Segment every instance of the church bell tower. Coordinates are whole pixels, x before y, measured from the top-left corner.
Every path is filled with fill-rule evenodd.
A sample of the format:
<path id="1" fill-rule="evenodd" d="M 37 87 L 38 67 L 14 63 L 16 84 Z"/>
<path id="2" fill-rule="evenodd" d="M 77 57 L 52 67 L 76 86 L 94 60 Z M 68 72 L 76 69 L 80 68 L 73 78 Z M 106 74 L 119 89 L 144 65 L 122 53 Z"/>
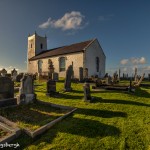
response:
<path id="1" fill-rule="evenodd" d="M 36 69 L 37 69 L 36 65 L 36 61 L 29 61 L 29 59 L 35 56 L 45 50 L 47 50 L 47 38 L 46 36 L 44 37 L 39 36 L 36 32 L 32 35 L 29 34 L 28 39 L 27 58 L 27 69 L 28 73 L 33 73 L 37 72 Z"/>

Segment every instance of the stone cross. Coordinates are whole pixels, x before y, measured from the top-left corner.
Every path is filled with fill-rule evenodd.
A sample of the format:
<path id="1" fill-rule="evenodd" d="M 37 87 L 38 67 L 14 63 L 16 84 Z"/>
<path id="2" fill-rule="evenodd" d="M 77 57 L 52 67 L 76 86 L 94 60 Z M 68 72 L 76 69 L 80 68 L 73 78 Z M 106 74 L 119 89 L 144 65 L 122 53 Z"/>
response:
<path id="1" fill-rule="evenodd" d="M 66 72 L 66 76 L 64 86 L 64 91 L 67 91 L 65 92 L 70 91 L 72 90 L 71 85 L 72 69 L 72 65 L 70 65 L 67 70 Z"/>
<path id="2" fill-rule="evenodd" d="M 83 86 L 84 94 L 84 101 L 87 102 L 91 102 L 91 98 L 90 85 L 89 83 L 85 83 Z"/>

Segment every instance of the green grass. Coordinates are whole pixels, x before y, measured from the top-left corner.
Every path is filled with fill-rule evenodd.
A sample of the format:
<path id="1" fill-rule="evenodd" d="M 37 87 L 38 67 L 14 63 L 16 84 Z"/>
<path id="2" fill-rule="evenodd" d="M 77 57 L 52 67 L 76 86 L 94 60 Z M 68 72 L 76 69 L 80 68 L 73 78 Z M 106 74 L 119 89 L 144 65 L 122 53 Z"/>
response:
<path id="1" fill-rule="evenodd" d="M 18 124 L 20 128 L 26 128 L 32 131 L 33 131 L 44 125 L 61 116 L 68 112 L 67 110 L 56 108 L 49 106 L 45 104 L 42 104 L 36 103 L 34 104 L 22 105 L 15 107 L 3 109 L 0 110 L 0 115 L 1 115 Z"/>
<path id="2" fill-rule="evenodd" d="M 93 91 L 91 88 L 91 95 L 96 98 L 93 103 L 85 103 L 83 100 L 83 91 L 81 83 L 72 83 L 73 91 L 64 93 L 63 90 L 64 85 L 62 80 L 57 83 L 57 91 L 60 91 L 60 96 L 55 98 L 45 96 L 46 90 L 46 82 L 39 83 L 41 82 L 36 81 L 36 85 L 37 85 L 35 89 L 38 99 L 45 101 L 63 105 L 76 107 L 78 108 L 73 115 L 65 119 L 50 129 L 44 134 L 35 139 L 31 139 L 25 134 L 12 143 L 19 142 L 21 149 L 32 150 L 42 149 L 45 150 L 53 149 L 60 150 L 81 150 L 129 150 L 150 150 L 150 88 L 138 88 L 135 94 L 131 93 L 122 92 L 114 91 Z"/>

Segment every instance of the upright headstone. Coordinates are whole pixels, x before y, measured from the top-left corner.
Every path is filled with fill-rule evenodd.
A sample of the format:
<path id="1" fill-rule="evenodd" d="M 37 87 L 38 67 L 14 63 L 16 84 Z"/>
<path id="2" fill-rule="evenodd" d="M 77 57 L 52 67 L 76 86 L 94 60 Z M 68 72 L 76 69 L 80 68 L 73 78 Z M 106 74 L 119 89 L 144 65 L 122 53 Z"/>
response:
<path id="1" fill-rule="evenodd" d="M 14 73 L 17 74 L 17 70 L 15 70 L 15 68 L 11 71 L 11 75 L 12 77 Z"/>
<path id="2" fill-rule="evenodd" d="M 148 79 L 150 82 L 150 74 L 148 74 Z"/>
<path id="3" fill-rule="evenodd" d="M 19 73 L 16 77 L 16 82 L 20 82 L 23 77 L 24 74 L 23 73 Z"/>
<path id="4" fill-rule="evenodd" d="M 121 71 L 119 68 L 118 80 L 120 81 L 120 77 Z"/>
<path id="5" fill-rule="evenodd" d="M 52 80 L 54 81 L 58 81 L 59 80 L 59 76 L 58 73 L 54 72 L 52 74 Z"/>
<path id="6" fill-rule="evenodd" d="M 16 81 L 17 73 L 18 72 L 13 72 L 12 75 L 12 80 L 15 81 Z"/>
<path id="7" fill-rule="evenodd" d="M 72 69 L 72 65 L 70 65 L 67 70 L 66 72 L 66 76 L 64 86 L 64 91 L 67 91 L 65 92 L 70 91 L 72 90 L 71 85 Z"/>
<path id="8" fill-rule="evenodd" d="M 88 78 L 88 68 L 85 68 L 84 71 L 84 79 L 87 80 Z"/>
<path id="9" fill-rule="evenodd" d="M 82 82 L 83 80 L 83 68 L 81 67 L 79 67 L 79 82 Z"/>
<path id="10" fill-rule="evenodd" d="M 12 78 L 6 77 L 0 77 L 0 107 L 5 107 L 13 105 L 16 105 L 17 104 L 17 100 L 18 99 L 14 98 L 14 82 L 10 79 Z"/>
<path id="11" fill-rule="evenodd" d="M 51 60 L 48 68 L 49 71 L 48 76 L 49 79 L 52 79 L 52 73 L 54 73 L 54 67 L 52 62 Z"/>
<path id="12" fill-rule="evenodd" d="M 52 96 L 56 94 L 58 94 L 58 92 L 56 92 L 56 81 L 52 80 L 49 79 L 47 82 L 47 91 L 46 95 L 48 96 Z"/>
<path id="13" fill-rule="evenodd" d="M 91 98 L 90 85 L 89 83 L 85 83 L 83 86 L 84 94 L 84 101 L 87 102 L 91 102 Z"/>
<path id="14" fill-rule="evenodd" d="M 26 104 L 32 102 L 34 102 L 36 99 L 36 94 L 34 93 L 34 89 L 33 80 L 31 75 L 24 75 L 22 79 L 21 80 L 21 86 L 19 90 L 18 103 L 19 104 Z"/>
<path id="15" fill-rule="evenodd" d="M 136 83 L 138 79 L 137 78 L 137 68 L 135 68 L 134 80 Z"/>
<path id="16" fill-rule="evenodd" d="M 1 72 L 1 76 L 4 77 L 6 77 L 4 76 L 8 73 L 7 72 L 4 68 L 0 71 Z"/>

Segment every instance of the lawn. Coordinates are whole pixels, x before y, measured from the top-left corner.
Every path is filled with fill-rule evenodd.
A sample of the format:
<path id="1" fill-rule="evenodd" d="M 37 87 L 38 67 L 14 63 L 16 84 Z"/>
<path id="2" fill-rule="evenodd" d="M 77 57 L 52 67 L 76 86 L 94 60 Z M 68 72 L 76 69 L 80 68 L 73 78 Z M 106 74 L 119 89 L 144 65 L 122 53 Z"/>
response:
<path id="1" fill-rule="evenodd" d="M 61 116 L 68 112 L 67 110 L 56 108 L 49 106 L 45 104 L 42 104 L 36 103 L 34 104 L 22 105 L 15 107 L 3 109 L 0 110 L 0 115 L 1 115 L 14 122 L 21 128 L 25 128 L 30 130 L 33 131 L 48 123 Z"/>
<path id="2" fill-rule="evenodd" d="M 63 105 L 76 107 L 78 108 L 73 115 L 65 119 L 50 129 L 44 134 L 35 139 L 32 139 L 25 134 L 20 137 L 12 143 L 19 142 L 21 149 L 32 150 L 42 149 L 45 150 L 54 149 L 61 150 L 65 149 L 66 150 L 106 150 L 150 150 L 150 87 L 143 88 L 139 88 L 134 94 L 125 92 L 117 91 L 95 91 L 91 89 L 91 95 L 96 98 L 93 103 L 85 103 L 83 100 L 83 91 L 81 83 L 73 83 L 72 85 L 73 91 L 64 93 L 63 90 L 64 87 L 63 80 L 59 81 L 61 82 L 57 82 L 57 91 L 61 91 L 60 92 L 59 96 L 54 98 L 45 96 L 46 90 L 46 82 L 39 83 L 41 82 L 36 81 L 36 87 L 35 89 L 38 99 L 45 101 Z"/>

